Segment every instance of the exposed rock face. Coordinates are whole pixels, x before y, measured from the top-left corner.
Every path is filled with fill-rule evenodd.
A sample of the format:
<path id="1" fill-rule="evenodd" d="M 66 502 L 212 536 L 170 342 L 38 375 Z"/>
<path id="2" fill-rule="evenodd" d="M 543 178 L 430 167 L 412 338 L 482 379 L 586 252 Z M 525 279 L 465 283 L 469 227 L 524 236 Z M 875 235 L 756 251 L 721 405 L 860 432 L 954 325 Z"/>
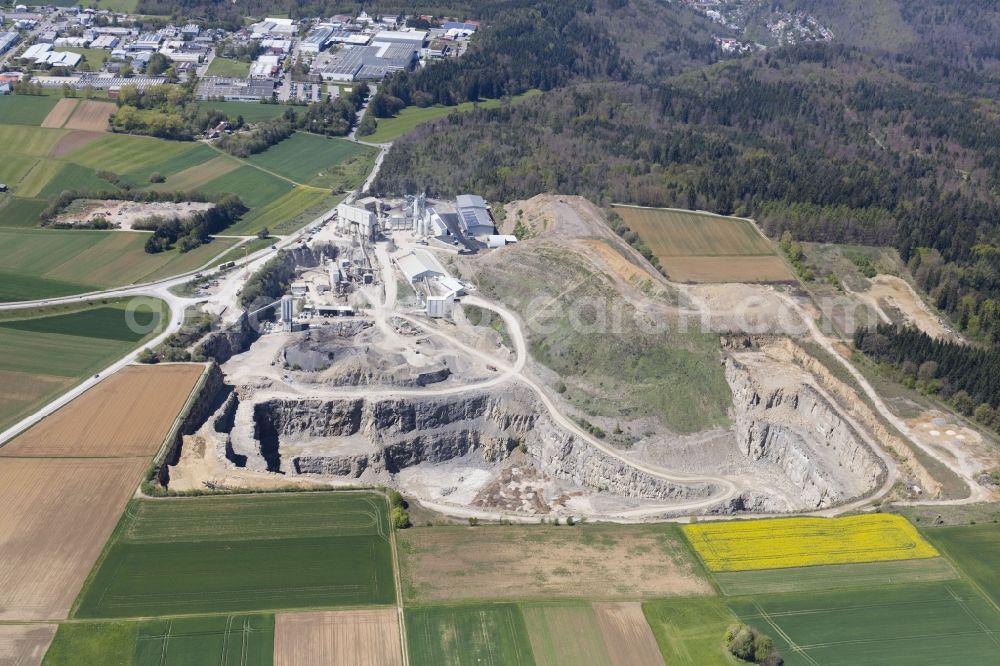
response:
<path id="1" fill-rule="evenodd" d="M 206 357 L 214 359 L 219 363 L 224 363 L 237 354 L 245 352 L 260 336 L 258 328 L 251 323 L 245 314 L 235 324 L 226 329 L 214 332 L 209 335 L 198 345 L 197 350 Z"/>
<path id="2" fill-rule="evenodd" d="M 472 391 L 459 396 L 412 399 L 272 400 L 237 406 L 228 449 L 230 461 L 237 462 L 244 456 L 247 467 L 289 474 L 320 474 L 354 478 L 392 475 L 407 467 L 424 463 L 438 463 L 474 455 L 489 463 L 501 463 L 520 447 L 547 474 L 584 486 L 628 497 L 664 500 L 709 497 L 714 488 L 706 484 L 674 484 L 646 474 L 602 452 L 553 424 L 547 414 L 540 414 L 528 390 L 510 388 L 500 394 Z M 217 420 L 228 426 L 226 418 Z"/>
<path id="3" fill-rule="evenodd" d="M 819 390 L 799 374 L 760 354 L 744 353 L 731 355 L 726 362 L 726 375 L 734 393 L 735 427 L 738 449 L 749 458 L 776 466 L 801 493 L 802 508 L 812 509 L 829 507 L 863 495 L 875 489 L 886 473 L 883 463 L 868 446 L 864 439 Z"/>

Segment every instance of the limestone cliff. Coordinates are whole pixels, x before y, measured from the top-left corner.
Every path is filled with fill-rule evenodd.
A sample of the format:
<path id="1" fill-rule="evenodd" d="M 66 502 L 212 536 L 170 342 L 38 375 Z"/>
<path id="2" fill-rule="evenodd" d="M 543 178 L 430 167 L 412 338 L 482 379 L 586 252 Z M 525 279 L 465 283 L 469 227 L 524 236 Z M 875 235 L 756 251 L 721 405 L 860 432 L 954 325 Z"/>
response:
<path id="1" fill-rule="evenodd" d="M 726 375 L 734 394 L 735 430 L 738 449 L 750 459 L 767 463 L 777 468 L 800 493 L 803 509 L 825 508 L 862 496 L 876 488 L 886 473 L 883 463 L 853 426 L 809 379 L 807 375 L 758 353 L 731 354 L 726 361 Z"/>

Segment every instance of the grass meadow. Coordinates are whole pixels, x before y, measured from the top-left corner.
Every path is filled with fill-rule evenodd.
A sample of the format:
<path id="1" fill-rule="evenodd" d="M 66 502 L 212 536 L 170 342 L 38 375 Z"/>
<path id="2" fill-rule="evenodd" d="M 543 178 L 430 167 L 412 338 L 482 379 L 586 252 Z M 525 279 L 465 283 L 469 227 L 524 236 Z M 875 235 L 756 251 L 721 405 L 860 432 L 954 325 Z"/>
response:
<path id="1" fill-rule="evenodd" d="M 378 494 L 309 493 L 287 496 L 216 497 L 137 501 L 130 504 L 105 554 L 78 599 L 76 618 L 132 617 L 382 604 L 394 603 L 395 593 L 385 502 Z"/>
<path id="2" fill-rule="evenodd" d="M 205 76 L 213 76 L 239 78 L 245 78 L 249 75 L 250 63 L 227 58 L 215 57 L 210 64 Z"/>
<path id="3" fill-rule="evenodd" d="M 135 323 L 153 328 L 148 334 L 139 334 L 128 329 L 125 314 L 126 301 L 112 301 L 108 303 L 66 305 L 40 312 L 7 311 L 0 314 L 0 347 L 5 351 L 0 360 L 0 431 L 10 426 L 89 376 L 114 362 L 160 330 L 159 322 L 166 320 L 166 305 L 158 301 L 152 302 L 159 310 L 144 308 L 135 311 Z"/>

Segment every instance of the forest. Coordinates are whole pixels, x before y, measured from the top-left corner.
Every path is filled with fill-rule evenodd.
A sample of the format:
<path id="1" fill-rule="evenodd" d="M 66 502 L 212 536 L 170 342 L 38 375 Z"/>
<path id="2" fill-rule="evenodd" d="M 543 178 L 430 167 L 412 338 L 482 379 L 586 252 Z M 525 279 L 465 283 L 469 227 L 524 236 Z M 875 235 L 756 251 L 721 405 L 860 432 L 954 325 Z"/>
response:
<path id="1" fill-rule="evenodd" d="M 1000 350 L 993 348 L 989 349 L 937 340 L 911 327 L 901 327 L 885 324 L 873 329 L 858 329 L 854 341 L 856 348 L 880 363 L 887 364 L 893 369 L 896 379 L 912 388 L 946 399 L 959 411 L 1000 432 Z"/>
<path id="2" fill-rule="evenodd" d="M 994 56 L 985 46 L 957 60 L 928 50 L 923 61 L 904 48 L 893 53 L 847 44 L 809 44 L 774 49 L 749 57 L 718 62 L 711 45 L 711 30 L 694 22 L 682 41 L 658 41 L 656 59 L 634 45 L 649 42 L 643 23 L 634 21 L 637 6 L 650 22 L 676 20 L 677 8 L 618 2 L 593 2 L 591 10 L 540 12 L 537 33 L 570 33 L 561 46 L 577 54 L 571 65 L 542 57 L 545 48 L 524 37 L 522 50 L 505 50 L 484 36 L 469 56 L 452 64 L 470 76 L 481 68 L 529 73 L 540 63 L 548 64 L 553 89 L 520 105 L 450 116 L 415 129 L 395 143 L 373 188 L 380 193 L 426 191 L 440 196 L 475 190 L 492 200 L 508 201 L 549 190 L 584 195 L 602 205 L 611 202 L 695 208 L 754 216 L 775 239 L 788 230 L 797 240 L 891 245 L 897 247 L 937 306 L 951 315 L 975 338 L 1000 342 L 1000 324 L 995 315 L 1000 299 L 1000 134 L 995 129 L 1000 110 L 997 95 L 971 98 L 964 88 L 992 91 Z M 390 80 L 383 94 L 406 103 L 421 103 L 420 94 L 442 99 L 456 91 L 438 82 L 437 65 Z M 941 82 L 941 67 L 969 67 Z M 574 34 L 586 34 L 587 48 L 575 48 Z M 950 34 L 964 29 L 961 22 L 937 28 Z M 475 81 L 491 81 L 482 72 Z M 512 12 L 511 26 L 521 20 Z"/>

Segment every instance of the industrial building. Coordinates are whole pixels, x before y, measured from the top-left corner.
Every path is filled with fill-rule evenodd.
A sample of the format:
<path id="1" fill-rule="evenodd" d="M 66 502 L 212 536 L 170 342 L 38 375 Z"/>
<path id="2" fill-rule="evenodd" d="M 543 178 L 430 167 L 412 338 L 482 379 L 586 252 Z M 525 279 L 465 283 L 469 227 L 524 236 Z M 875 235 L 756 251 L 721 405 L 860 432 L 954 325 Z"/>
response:
<path id="1" fill-rule="evenodd" d="M 360 80 L 372 80 L 384 78 L 389 73 L 409 68 L 418 60 L 420 48 L 408 44 L 390 43 L 373 44 L 369 46 L 347 46 L 331 54 L 325 62 L 314 70 L 326 81 L 349 82 Z"/>
<path id="2" fill-rule="evenodd" d="M 98 35 L 90 44 L 90 48 L 97 49 L 104 49 L 111 50 L 118 46 L 119 42 L 119 38 L 113 35 Z"/>
<path id="3" fill-rule="evenodd" d="M 421 249 L 414 249 L 408 251 L 395 254 L 392 258 L 411 285 L 415 286 L 428 279 L 436 277 L 443 277 L 448 274 L 431 252 Z"/>
<path id="4" fill-rule="evenodd" d="M 428 32 L 424 31 L 380 31 L 375 36 L 373 40 L 373 45 L 382 44 L 399 44 L 409 46 L 419 50 L 426 44 Z"/>
<path id="5" fill-rule="evenodd" d="M 477 195 L 459 195 L 456 199 L 456 204 L 458 211 L 463 234 L 470 237 L 481 237 L 495 234 L 495 227 L 484 199 Z"/>
<path id="6" fill-rule="evenodd" d="M 281 56 L 273 55 L 261 55 L 252 64 L 250 69 L 249 76 L 252 80 L 261 78 L 268 79 L 276 76 L 280 72 L 281 64 Z"/>
<path id="7" fill-rule="evenodd" d="M 318 53 L 326 48 L 334 31 L 333 27 L 321 25 L 311 30 L 301 42 L 300 46 L 300 50 L 305 53 Z"/>
<path id="8" fill-rule="evenodd" d="M 250 25 L 250 39 L 256 40 L 260 40 L 268 38 L 293 38 L 297 33 L 297 27 L 293 19 L 267 17 L 263 21 Z"/>
<path id="9" fill-rule="evenodd" d="M 365 207 L 342 203 L 337 206 L 338 227 L 340 231 L 353 234 L 373 241 L 378 232 L 378 220 L 376 212 Z"/>
<path id="10" fill-rule="evenodd" d="M 0 55 L 4 54 L 17 44 L 20 38 L 19 33 L 12 31 L 8 32 L 4 32 L 0 33 Z"/>
<path id="11" fill-rule="evenodd" d="M 294 298 L 290 295 L 282 296 L 280 305 L 281 311 L 281 321 L 284 331 L 289 332 L 292 330 L 292 325 L 294 314 Z"/>
<path id="12" fill-rule="evenodd" d="M 200 80 L 196 93 L 197 98 L 202 100 L 211 99 L 220 99 L 228 101 L 256 101 L 273 97 L 275 89 L 276 80 L 265 78 L 246 79 L 219 77 L 207 77 Z"/>
<path id="13" fill-rule="evenodd" d="M 331 33 L 328 41 L 331 43 L 358 46 L 366 46 L 372 41 L 372 35 L 369 33 L 361 33 L 345 30 L 336 30 Z"/>
<path id="14" fill-rule="evenodd" d="M 452 318 L 455 304 L 459 302 L 459 298 L 466 293 L 465 286 L 458 280 L 449 276 L 443 276 L 428 281 L 423 285 L 425 293 L 424 298 L 426 306 L 426 314 L 433 318 Z"/>
<path id="15" fill-rule="evenodd" d="M 150 51 L 154 51 L 158 50 L 163 40 L 159 33 L 150 32 L 141 34 L 135 41 L 128 45 L 128 50 L 133 51 L 140 51 L 145 50 Z"/>

